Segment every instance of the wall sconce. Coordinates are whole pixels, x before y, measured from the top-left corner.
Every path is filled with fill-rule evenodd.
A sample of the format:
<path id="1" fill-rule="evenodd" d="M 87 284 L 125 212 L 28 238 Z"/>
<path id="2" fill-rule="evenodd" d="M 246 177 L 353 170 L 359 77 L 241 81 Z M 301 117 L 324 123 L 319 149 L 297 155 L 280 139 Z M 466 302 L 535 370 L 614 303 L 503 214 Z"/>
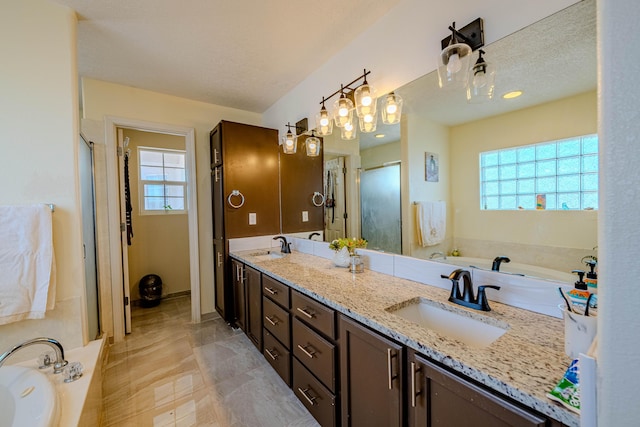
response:
<path id="1" fill-rule="evenodd" d="M 396 124 L 400 122 L 401 115 L 403 102 L 402 98 L 398 95 L 393 92 L 387 94 L 383 102 L 381 116 L 384 124 Z"/>
<path id="2" fill-rule="evenodd" d="M 320 111 L 316 116 L 316 130 L 319 136 L 327 136 L 332 134 L 333 128 L 333 121 L 330 115 L 325 106 L 325 98 L 323 97 L 322 103 L 322 107 Z"/>
<path id="3" fill-rule="evenodd" d="M 339 99 L 334 102 L 334 110 L 333 115 L 336 126 L 341 128 L 347 123 L 352 122 L 353 116 L 353 102 L 344 94 L 344 88 L 341 84 L 340 95 Z"/>
<path id="4" fill-rule="evenodd" d="M 344 140 L 352 140 L 356 138 L 356 128 L 352 122 L 350 122 L 345 124 L 345 126 L 341 128 L 341 138 Z"/>
<path id="5" fill-rule="evenodd" d="M 306 138 L 305 142 L 306 148 L 306 152 L 307 156 L 311 157 L 315 157 L 319 156 L 321 149 L 321 143 L 320 139 L 315 136 L 315 132 L 313 129 L 311 132 L 311 136 Z"/>
<path id="6" fill-rule="evenodd" d="M 288 122 L 286 126 L 288 129 L 286 135 L 282 137 L 280 144 L 282 146 L 284 154 L 295 154 L 297 151 L 297 140 L 299 136 L 298 132 L 302 133 L 302 132 L 306 131 L 306 127 L 296 125 L 292 125 Z M 291 131 L 292 126 L 296 130 L 296 134 L 293 134 Z M 298 122 L 301 123 L 302 121 Z"/>
<path id="7" fill-rule="evenodd" d="M 448 29 L 452 31 L 452 35 L 446 38 L 441 41 L 442 50 L 438 58 L 438 69 L 439 87 L 447 89 L 463 89 L 467 84 L 470 65 L 471 52 L 485 45 L 484 44 L 483 20 L 479 18 L 459 30 L 455 29 L 455 21 Z"/>
<path id="8" fill-rule="evenodd" d="M 495 67 L 490 63 L 486 62 L 483 56 L 486 53 L 480 48 L 478 60 L 472 68 L 469 75 L 469 80 L 467 86 L 467 101 L 470 103 L 481 103 L 492 99 L 495 85 Z"/>

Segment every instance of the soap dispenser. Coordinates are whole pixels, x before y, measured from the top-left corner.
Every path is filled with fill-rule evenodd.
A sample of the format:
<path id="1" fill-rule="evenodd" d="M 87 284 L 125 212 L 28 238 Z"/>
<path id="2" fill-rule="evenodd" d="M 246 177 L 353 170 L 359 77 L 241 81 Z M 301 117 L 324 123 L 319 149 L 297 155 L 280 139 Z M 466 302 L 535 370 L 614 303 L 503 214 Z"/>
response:
<path id="1" fill-rule="evenodd" d="M 586 273 L 586 277 L 585 282 L 588 286 L 588 290 L 592 293 L 597 294 L 597 274 L 595 270 L 597 263 L 594 259 L 589 259 L 584 262 L 590 269 L 590 271 Z"/>
<path id="2" fill-rule="evenodd" d="M 589 298 L 590 292 L 586 289 L 588 289 L 588 285 L 583 280 L 586 271 L 580 270 L 573 270 L 572 273 L 577 274 L 579 279 L 574 283 L 574 288 L 567 293 L 571 301 L 571 303 L 574 307 L 577 306 L 586 309 L 586 305 Z"/>

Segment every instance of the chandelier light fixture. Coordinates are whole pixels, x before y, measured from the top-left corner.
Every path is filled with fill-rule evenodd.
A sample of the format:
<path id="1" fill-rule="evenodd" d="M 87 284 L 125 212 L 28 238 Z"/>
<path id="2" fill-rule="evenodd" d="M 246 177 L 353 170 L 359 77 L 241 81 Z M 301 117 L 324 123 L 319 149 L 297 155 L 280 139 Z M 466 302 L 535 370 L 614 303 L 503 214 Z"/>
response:
<path id="1" fill-rule="evenodd" d="M 484 39 L 483 20 L 479 18 L 459 30 L 456 30 L 454 21 L 449 28 L 453 34 L 441 41 L 442 50 L 438 57 L 438 70 L 439 87 L 446 89 L 462 89 L 467 86 L 470 67 L 471 53 L 484 45 Z"/>

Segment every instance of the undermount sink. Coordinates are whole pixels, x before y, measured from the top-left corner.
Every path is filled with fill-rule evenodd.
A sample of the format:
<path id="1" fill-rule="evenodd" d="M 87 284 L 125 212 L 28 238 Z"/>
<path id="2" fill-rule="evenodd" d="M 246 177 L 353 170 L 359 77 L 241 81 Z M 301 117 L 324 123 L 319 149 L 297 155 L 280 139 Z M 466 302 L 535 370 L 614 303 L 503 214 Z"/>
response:
<path id="1" fill-rule="evenodd" d="M 509 327 L 505 322 L 452 307 L 423 298 L 415 298 L 385 309 L 386 311 L 417 324 L 426 329 L 435 331 L 447 337 L 455 339 L 473 347 L 482 348 L 487 347 L 505 333 Z"/>
<path id="2" fill-rule="evenodd" d="M 280 252 L 274 251 L 267 250 L 263 251 L 257 252 L 250 254 L 250 255 L 256 259 L 258 261 L 264 261 L 278 259 L 283 258 L 286 254 Z"/>

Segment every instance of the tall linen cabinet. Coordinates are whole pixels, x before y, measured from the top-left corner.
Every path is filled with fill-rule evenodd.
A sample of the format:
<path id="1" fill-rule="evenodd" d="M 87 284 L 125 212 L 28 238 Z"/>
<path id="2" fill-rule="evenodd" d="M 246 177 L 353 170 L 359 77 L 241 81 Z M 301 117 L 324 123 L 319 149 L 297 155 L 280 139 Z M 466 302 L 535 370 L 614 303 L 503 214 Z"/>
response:
<path id="1" fill-rule="evenodd" d="M 229 323 L 236 322 L 236 297 L 231 277 L 232 271 L 228 260 L 229 239 L 278 234 L 280 230 L 278 136 L 277 130 L 226 121 L 221 121 L 210 133 L 211 180 L 212 192 L 213 232 L 215 293 L 215 309 Z"/>

